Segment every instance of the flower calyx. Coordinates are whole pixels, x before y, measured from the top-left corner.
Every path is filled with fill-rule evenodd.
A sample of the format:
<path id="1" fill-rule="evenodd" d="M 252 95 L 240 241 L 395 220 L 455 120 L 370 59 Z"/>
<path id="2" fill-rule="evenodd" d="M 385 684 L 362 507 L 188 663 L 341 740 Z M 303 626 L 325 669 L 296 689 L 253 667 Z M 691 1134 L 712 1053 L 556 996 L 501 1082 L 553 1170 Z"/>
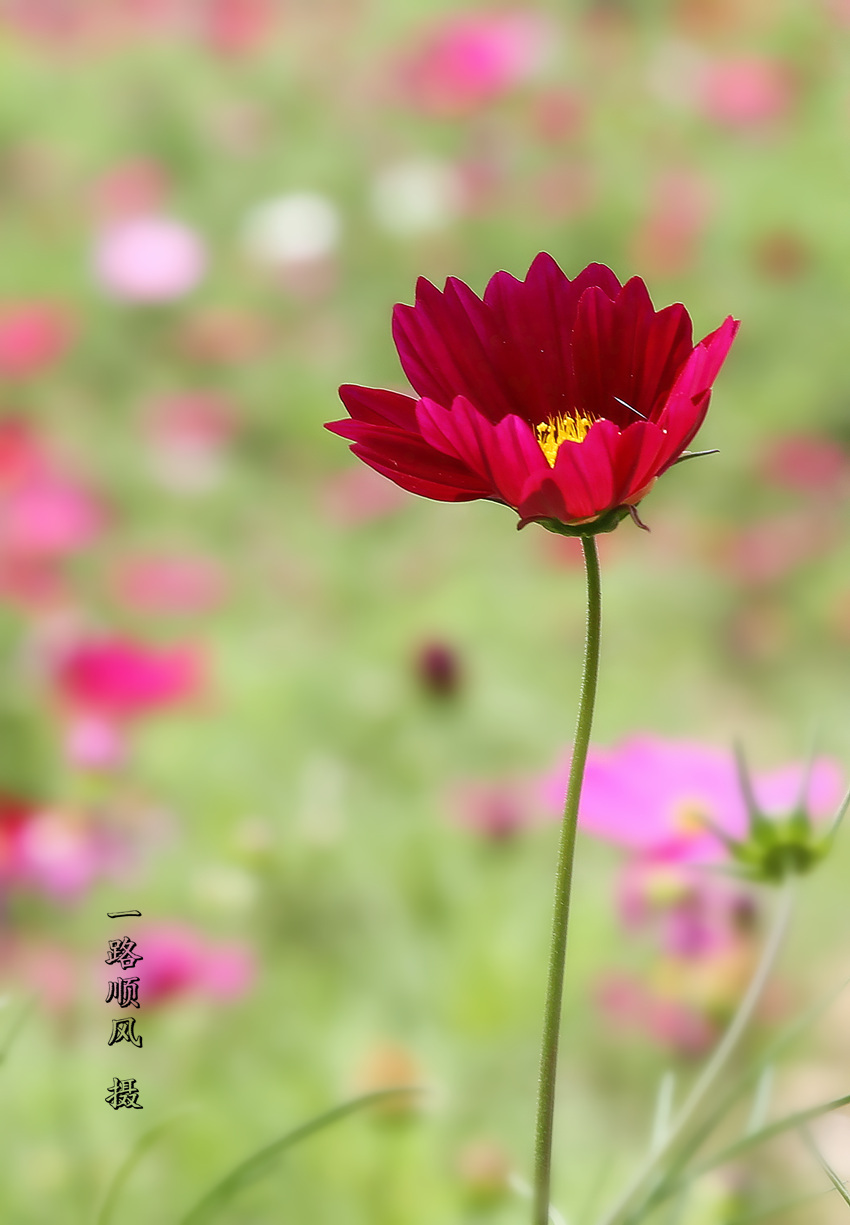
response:
<path id="1" fill-rule="evenodd" d="M 765 814 L 756 801 L 749 772 L 740 746 L 736 746 L 736 761 L 742 794 L 747 809 L 748 827 L 746 838 L 735 839 L 709 821 L 705 823 L 724 844 L 733 861 L 732 871 L 737 875 L 756 882 L 780 884 L 792 876 L 806 874 L 818 865 L 830 851 L 842 820 L 850 803 L 850 790 L 845 796 L 834 819 L 825 832 L 816 828 L 806 805 L 806 801 L 811 763 L 805 775 L 798 800 L 789 813 L 780 816 Z"/>

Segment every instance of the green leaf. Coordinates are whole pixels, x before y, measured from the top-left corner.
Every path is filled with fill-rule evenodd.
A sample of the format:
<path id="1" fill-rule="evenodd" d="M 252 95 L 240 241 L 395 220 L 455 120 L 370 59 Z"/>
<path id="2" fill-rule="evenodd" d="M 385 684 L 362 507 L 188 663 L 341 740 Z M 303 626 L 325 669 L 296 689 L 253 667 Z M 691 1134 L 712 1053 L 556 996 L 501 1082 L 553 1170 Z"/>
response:
<path id="1" fill-rule="evenodd" d="M 278 1158 L 296 1145 L 353 1113 L 394 1096 L 418 1093 L 422 1088 L 412 1086 L 395 1088 L 369 1093 L 343 1103 L 297 1127 L 240 1163 L 205 1195 L 180 1221 L 178 1225 L 195 1225 L 210 1218 L 241 1190 L 271 1172 Z"/>

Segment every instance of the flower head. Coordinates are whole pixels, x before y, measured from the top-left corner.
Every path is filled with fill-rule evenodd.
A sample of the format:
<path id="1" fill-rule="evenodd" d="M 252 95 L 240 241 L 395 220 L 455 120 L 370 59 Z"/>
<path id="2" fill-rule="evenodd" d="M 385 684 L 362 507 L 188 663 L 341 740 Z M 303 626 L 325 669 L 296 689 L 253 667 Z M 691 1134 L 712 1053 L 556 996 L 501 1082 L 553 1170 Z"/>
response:
<path id="1" fill-rule="evenodd" d="M 180 298 L 195 288 L 204 275 L 207 257 L 204 245 L 199 235 L 186 225 L 169 217 L 148 215 L 113 221 L 98 236 L 94 257 L 96 276 L 103 289 L 112 297 L 122 301 L 148 303 L 165 302 Z"/>
<path id="2" fill-rule="evenodd" d="M 727 857 L 723 840 L 744 838 L 748 825 L 747 805 L 733 756 L 728 750 L 687 741 L 667 740 L 647 734 L 633 736 L 611 749 L 590 748 L 581 803 L 580 826 L 587 832 L 643 855 L 662 856 L 671 864 L 716 862 Z M 754 775 L 751 785 L 761 811 L 772 814 L 795 813 L 800 806 L 804 781 L 803 805 L 816 817 L 828 817 L 841 797 L 841 770 L 831 758 L 816 758 L 807 776 L 804 765 L 798 763 Z M 563 768 L 544 783 L 543 798 L 555 812 L 562 806 L 566 772 Z M 780 828 L 782 818 L 765 818 Z"/>
<path id="3" fill-rule="evenodd" d="M 655 312 L 643 281 L 636 277 L 623 286 L 606 266 L 593 264 L 570 281 L 547 253 L 539 254 L 523 282 L 502 271 L 492 277 L 481 300 L 461 281 L 450 277 L 443 292 L 420 278 L 414 306 L 396 305 L 392 331 L 402 366 L 419 399 L 391 391 L 346 385 L 339 392 L 352 419 L 330 423 L 327 428 L 353 441 L 352 451 L 371 466 L 410 492 L 442 501 L 489 499 L 507 504 L 519 512 L 520 528 L 531 521 L 570 536 L 610 530 L 647 495 L 656 478 L 680 459 L 705 418 L 713 383 L 739 326 L 731 317 L 694 347 L 689 316 L 681 304 Z"/>
<path id="4" fill-rule="evenodd" d="M 116 638 L 93 638 L 80 641 L 61 660 L 57 672 L 57 683 L 61 692 L 71 704 L 81 710 L 118 719 L 129 719 L 184 700 L 197 694 L 202 682 L 202 663 L 198 654 L 189 647 L 157 648 L 138 642 Z"/>

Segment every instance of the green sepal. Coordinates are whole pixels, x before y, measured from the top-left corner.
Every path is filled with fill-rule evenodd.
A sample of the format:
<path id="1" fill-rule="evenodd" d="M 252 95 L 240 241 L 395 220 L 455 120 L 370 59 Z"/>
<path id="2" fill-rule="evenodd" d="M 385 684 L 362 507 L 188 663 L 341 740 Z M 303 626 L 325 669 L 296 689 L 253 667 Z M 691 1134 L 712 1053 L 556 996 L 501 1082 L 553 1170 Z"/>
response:
<path id="1" fill-rule="evenodd" d="M 518 524 L 518 530 L 532 522 L 538 523 L 548 531 L 565 536 L 575 537 L 594 536 L 599 534 L 612 532 L 630 512 L 628 506 L 620 506 L 606 512 L 598 518 L 589 523 L 575 524 L 565 524 L 554 518 L 545 518 L 529 519 L 522 521 Z"/>

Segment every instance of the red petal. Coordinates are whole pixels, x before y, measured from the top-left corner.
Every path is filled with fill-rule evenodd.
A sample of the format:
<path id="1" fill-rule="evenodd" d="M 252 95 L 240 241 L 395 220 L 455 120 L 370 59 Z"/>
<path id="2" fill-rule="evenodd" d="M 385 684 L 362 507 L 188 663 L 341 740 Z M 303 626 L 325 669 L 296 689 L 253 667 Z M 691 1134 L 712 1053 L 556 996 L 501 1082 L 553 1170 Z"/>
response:
<path id="1" fill-rule="evenodd" d="M 465 398 L 457 397 L 449 410 L 426 398 L 417 406 L 417 417 L 423 438 L 434 447 L 454 456 L 489 483 L 493 492 L 510 505 L 516 505 L 530 474 L 537 472 L 541 477 L 548 468 L 545 458 L 527 422 L 512 413 L 496 425 L 489 421 Z"/>
<path id="2" fill-rule="evenodd" d="M 497 336 L 490 312 L 469 288 L 459 281 L 449 280 L 443 294 L 424 278 L 419 278 L 415 307 L 396 305 L 393 316 L 393 336 L 405 374 L 419 395 L 447 404 L 460 394 L 473 400 L 482 412 L 495 421 L 515 410 L 506 393 L 506 382 L 501 366 L 501 339 Z"/>
<path id="3" fill-rule="evenodd" d="M 573 412 L 576 403 L 571 346 L 571 335 L 580 298 L 589 287 L 596 285 L 601 293 L 616 296 L 622 287 L 612 271 L 603 265 L 591 264 L 571 282 L 548 253 L 540 253 L 533 262 L 523 282 L 504 272 L 497 273 L 489 282 L 483 300 L 491 308 L 496 326 L 501 336 L 510 338 L 516 355 L 505 371 L 510 382 L 515 412 L 533 424 L 562 412 Z"/>
<path id="4" fill-rule="evenodd" d="M 398 471 L 378 455 L 359 445 L 355 445 L 351 449 L 363 462 L 407 491 L 428 498 L 444 501 L 463 501 L 479 499 L 487 495 L 476 489 L 471 489 L 460 483 L 454 484 L 450 481 L 452 461 L 445 457 L 444 467 L 435 466 L 436 474 L 443 479 L 428 479 L 428 477 Z"/>
<path id="5" fill-rule="evenodd" d="M 628 502 L 648 484 L 659 472 L 666 449 L 667 438 L 660 427 L 651 422 L 636 422 L 621 432 L 614 445 L 612 458 L 614 478 L 613 505 L 622 505 Z"/>
<path id="6" fill-rule="evenodd" d="M 339 388 L 339 396 L 353 419 L 374 424 L 385 424 L 417 432 L 415 412 L 416 402 L 412 397 L 388 390 L 363 387 L 355 385 L 344 385 Z M 325 428 L 333 429 L 331 424 Z"/>
<path id="7" fill-rule="evenodd" d="M 639 417 L 650 418 L 659 410 L 692 350 L 690 318 L 682 305 L 674 305 L 656 313 L 641 278 L 632 278 L 614 301 L 597 289 L 587 290 L 579 304 L 572 341 L 576 388 L 575 404 L 582 412 L 611 419 L 625 426 L 636 418 L 617 401 L 622 401 L 636 411 Z"/>

